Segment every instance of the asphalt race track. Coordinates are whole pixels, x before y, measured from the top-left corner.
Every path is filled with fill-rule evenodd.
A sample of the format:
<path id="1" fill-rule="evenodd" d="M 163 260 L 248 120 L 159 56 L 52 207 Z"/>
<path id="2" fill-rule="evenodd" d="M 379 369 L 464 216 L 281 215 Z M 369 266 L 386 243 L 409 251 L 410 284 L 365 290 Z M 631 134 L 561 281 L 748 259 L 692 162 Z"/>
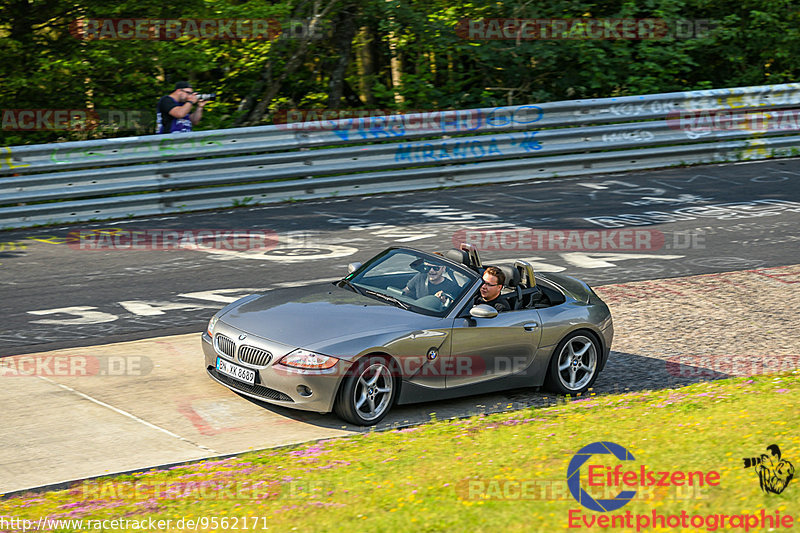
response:
<path id="1" fill-rule="evenodd" d="M 209 379 L 202 368 L 199 335 L 209 317 L 224 304 L 250 292 L 341 278 L 350 261 L 362 261 L 386 247 L 398 244 L 433 250 L 448 249 L 466 235 L 479 241 L 485 265 L 524 257 L 540 271 L 564 271 L 592 283 L 611 306 L 617 330 L 612 360 L 597 382 L 596 392 L 667 387 L 749 370 L 769 371 L 759 354 L 778 354 L 795 367 L 800 349 L 795 340 L 800 276 L 800 159 L 796 159 L 478 187 L 311 202 L 8 232 L 0 235 L 0 281 L 4 321 L 0 330 L 2 345 L 0 401 L 5 406 L 0 444 L 10 458 L 0 464 L 0 493 L 65 482 L 75 479 L 347 434 L 361 429 L 348 426 L 331 414 L 299 413 L 246 400 Z M 241 251 L 222 247 L 172 246 L 167 249 L 82 249 L 69 234 L 112 236 L 124 232 L 217 230 L 237 233 L 264 232 L 277 236 L 276 247 Z M 392 410 L 380 428 L 425 422 L 433 411 L 441 418 L 553 403 L 553 397 L 528 389 L 450 401 L 406 406 Z M 641 246 L 614 248 L 619 241 L 605 240 L 601 249 L 576 249 L 557 239 L 542 247 L 518 238 L 528 230 L 644 230 Z M 715 366 L 733 350 L 739 368 Z M 36 375 L 13 375 L 23 358 Z M 69 372 L 75 364 L 91 369 L 90 377 Z M 496 239 L 496 230 L 505 230 L 506 240 Z"/>
<path id="2" fill-rule="evenodd" d="M 469 230 L 633 230 L 654 232 L 650 248 L 581 250 L 521 244 L 518 250 L 504 249 L 496 240 L 483 242 L 491 249 L 482 253 L 485 265 L 525 257 L 540 271 L 563 271 L 597 285 L 785 265 L 799 262 L 800 159 L 786 159 L 579 178 L 308 202 L 0 233 L 0 288 L 2 295 L 1 355 L 200 331 L 210 316 L 225 303 L 249 292 L 343 277 L 350 261 L 362 261 L 390 245 L 406 245 L 428 250 L 447 250 Z M 68 240 L 70 232 L 106 234 L 158 230 L 224 230 L 242 233 L 257 231 L 277 236 L 277 246 L 267 251 L 172 247 L 166 250 L 83 249 Z"/>

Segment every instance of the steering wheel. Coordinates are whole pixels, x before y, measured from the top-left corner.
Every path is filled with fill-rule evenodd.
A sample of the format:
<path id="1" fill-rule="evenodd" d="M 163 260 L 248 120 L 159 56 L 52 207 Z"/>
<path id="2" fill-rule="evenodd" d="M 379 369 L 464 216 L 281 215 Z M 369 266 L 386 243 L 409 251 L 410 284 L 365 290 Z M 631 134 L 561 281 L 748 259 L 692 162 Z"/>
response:
<path id="1" fill-rule="evenodd" d="M 455 299 L 450 293 L 442 291 L 440 291 L 442 295 L 438 297 L 442 302 L 444 308 L 451 306 Z"/>

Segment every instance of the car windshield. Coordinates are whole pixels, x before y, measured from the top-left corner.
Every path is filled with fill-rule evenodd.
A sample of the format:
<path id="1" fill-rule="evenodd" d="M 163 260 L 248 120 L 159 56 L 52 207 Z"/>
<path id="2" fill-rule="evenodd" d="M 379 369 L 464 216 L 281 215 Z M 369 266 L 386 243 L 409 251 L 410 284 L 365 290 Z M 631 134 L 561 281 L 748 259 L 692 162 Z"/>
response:
<path id="1" fill-rule="evenodd" d="M 461 268 L 436 255 L 430 255 L 407 249 L 390 249 L 374 258 L 346 279 L 355 289 L 364 294 L 422 314 L 437 316 L 445 316 L 454 304 L 460 300 L 464 293 L 477 279 L 477 275 L 465 268 Z"/>

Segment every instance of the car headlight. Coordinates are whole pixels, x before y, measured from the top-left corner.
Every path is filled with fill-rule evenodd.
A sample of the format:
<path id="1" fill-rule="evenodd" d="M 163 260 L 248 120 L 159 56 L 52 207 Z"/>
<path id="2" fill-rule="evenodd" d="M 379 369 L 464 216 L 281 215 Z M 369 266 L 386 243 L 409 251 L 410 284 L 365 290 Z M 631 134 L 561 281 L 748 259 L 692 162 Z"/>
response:
<path id="1" fill-rule="evenodd" d="M 317 353 L 301 349 L 296 349 L 280 359 L 279 364 L 295 368 L 306 369 L 327 369 L 333 367 L 339 360 L 338 358 Z"/>
<path id="2" fill-rule="evenodd" d="M 213 331 L 216 324 L 219 318 L 216 314 L 210 320 L 207 326 L 207 332 L 209 336 L 213 337 Z"/>

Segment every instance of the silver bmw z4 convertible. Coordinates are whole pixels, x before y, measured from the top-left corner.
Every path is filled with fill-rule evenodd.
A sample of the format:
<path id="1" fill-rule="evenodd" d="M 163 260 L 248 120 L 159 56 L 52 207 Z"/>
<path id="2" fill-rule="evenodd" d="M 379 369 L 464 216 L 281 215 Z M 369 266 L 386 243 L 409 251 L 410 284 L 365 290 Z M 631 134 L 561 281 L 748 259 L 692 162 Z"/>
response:
<path id="1" fill-rule="evenodd" d="M 212 317 L 202 337 L 206 371 L 214 380 L 241 394 L 275 405 L 324 413 L 333 411 L 346 421 L 359 425 L 377 424 L 395 404 L 429 401 L 523 387 L 545 387 L 556 393 L 576 395 L 590 388 L 607 361 L 613 337 L 613 323 L 608 307 L 585 282 L 565 275 L 535 273 L 531 265 L 521 260 L 489 270 L 504 275 L 490 276 L 474 247 L 464 244 L 445 253 L 429 253 L 405 247 L 391 247 L 362 264 L 351 263 L 348 275 L 336 282 L 282 289 L 247 296 L 221 309 Z M 486 302 L 481 300 L 481 285 L 499 286 L 501 295 Z"/>

